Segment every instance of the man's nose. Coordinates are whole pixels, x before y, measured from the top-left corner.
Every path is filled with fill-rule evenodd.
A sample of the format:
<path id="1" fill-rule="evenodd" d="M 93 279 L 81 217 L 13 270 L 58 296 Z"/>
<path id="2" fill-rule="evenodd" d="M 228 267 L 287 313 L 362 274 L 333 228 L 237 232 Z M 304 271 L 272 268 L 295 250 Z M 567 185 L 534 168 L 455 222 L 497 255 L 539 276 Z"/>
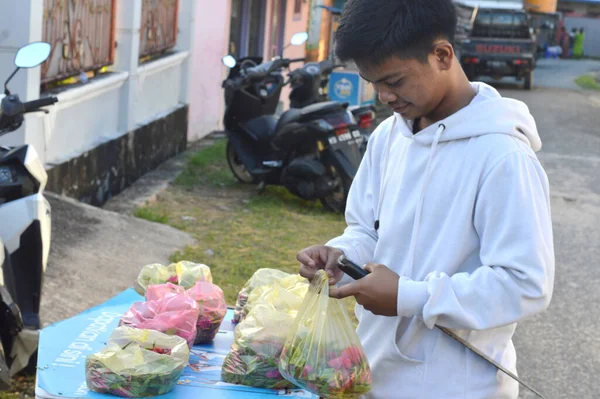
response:
<path id="1" fill-rule="evenodd" d="M 378 92 L 379 100 L 384 104 L 388 104 L 396 101 L 397 100 L 397 96 L 395 96 L 392 92 L 385 90 L 381 90 Z"/>

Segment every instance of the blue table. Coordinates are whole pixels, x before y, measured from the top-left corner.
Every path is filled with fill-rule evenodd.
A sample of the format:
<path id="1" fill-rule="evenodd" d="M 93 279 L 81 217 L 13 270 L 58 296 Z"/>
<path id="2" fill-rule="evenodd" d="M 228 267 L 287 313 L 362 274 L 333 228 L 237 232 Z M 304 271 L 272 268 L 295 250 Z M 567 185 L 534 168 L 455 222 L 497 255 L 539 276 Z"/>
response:
<path id="1" fill-rule="evenodd" d="M 79 398 L 106 399 L 115 397 L 91 392 L 87 388 L 85 380 L 85 357 L 102 349 L 111 334 L 118 324 L 121 317 L 133 303 L 145 300 L 131 288 L 103 304 L 71 318 L 47 327 L 41 331 L 40 338 L 36 387 L 36 398 L 44 399 L 67 398 Z M 221 379 L 221 366 L 233 340 L 234 325 L 232 321 L 233 313 L 230 309 L 213 344 L 193 347 L 189 365 L 185 370 L 177 385 L 171 393 L 161 396 L 166 399 L 196 399 L 200 398 L 221 399 L 267 399 L 279 396 L 288 397 L 317 399 L 317 396 L 304 391 L 267 390 L 224 383 Z"/>

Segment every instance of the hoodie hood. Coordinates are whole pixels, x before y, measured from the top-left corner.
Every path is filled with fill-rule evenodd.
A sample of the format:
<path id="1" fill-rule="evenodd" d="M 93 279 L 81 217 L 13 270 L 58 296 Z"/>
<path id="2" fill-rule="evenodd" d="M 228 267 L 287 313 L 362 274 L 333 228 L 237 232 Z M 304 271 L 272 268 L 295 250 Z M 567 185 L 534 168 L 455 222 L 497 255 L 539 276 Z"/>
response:
<path id="1" fill-rule="evenodd" d="M 406 126 L 401 131 L 405 137 L 412 139 L 421 144 L 430 146 L 434 143 L 437 131 L 442 125 L 443 131 L 439 138 L 439 143 L 492 134 L 504 134 L 512 136 L 526 143 L 536 152 L 540 150 L 542 145 L 537 129 L 535 121 L 526 104 L 517 100 L 501 97 L 497 90 L 486 83 L 471 83 L 477 94 L 471 104 L 445 119 L 434 124 L 416 134 L 412 133 L 412 121 L 403 119 L 400 114 L 395 114 L 397 124 Z"/>

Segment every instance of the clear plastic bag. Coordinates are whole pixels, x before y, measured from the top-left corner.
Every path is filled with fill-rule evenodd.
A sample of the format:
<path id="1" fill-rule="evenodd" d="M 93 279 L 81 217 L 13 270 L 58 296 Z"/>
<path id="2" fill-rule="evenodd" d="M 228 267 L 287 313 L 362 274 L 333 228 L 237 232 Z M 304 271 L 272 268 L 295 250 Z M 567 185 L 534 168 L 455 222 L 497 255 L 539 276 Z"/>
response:
<path id="1" fill-rule="evenodd" d="M 196 325 L 198 320 L 199 312 L 198 306 L 195 300 L 190 297 L 187 293 L 183 292 L 184 293 L 167 295 L 157 299 L 144 302 L 136 302 L 131 307 L 121 318 L 120 325 L 142 329 L 155 330 L 170 335 L 176 335 L 185 339 L 192 348 L 197 332 Z"/>
<path id="2" fill-rule="evenodd" d="M 134 288 L 138 294 L 144 296 L 149 285 L 153 285 L 164 284 L 169 282 L 173 283 L 177 283 L 177 272 L 174 264 L 169 266 L 168 267 L 160 264 L 151 264 L 143 267 L 139 274 Z"/>
<path id="3" fill-rule="evenodd" d="M 298 386 L 326 399 L 353 399 L 365 394 L 371 389 L 371 372 L 366 356 L 342 302 L 329 297 L 329 284 L 327 274 L 321 270 L 315 276 L 282 352 L 279 370 L 284 377 Z"/>
<path id="4" fill-rule="evenodd" d="M 296 274 L 297 275 L 290 275 L 267 285 L 260 286 L 251 293 L 241 315 L 241 320 L 243 320 L 256 304 L 263 303 L 270 303 L 274 305 L 276 309 L 283 311 L 294 310 L 299 310 L 309 289 L 308 280 Z"/>
<path id="5" fill-rule="evenodd" d="M 199 281 L 203 281 L 211 283 L 213 282 L 211 271 L 209 266 L 202 264 L 198 264 L 187 261 L 180 261 L 175 266 L 178 281 L 178 285 L 182 286 L 187 290 L 191 288 Z"/>
<path id="6" fill-rule="evenodd" d="M 112 334 L 105 348 L 101 351 L 87 357 L 85 370 L 87 386 L 91 391 L 131 398 L 156 396 L 165 394 L 171 391 L 177 382 L 188 363 L 190 352 L 185 340 L 176 336 L 169 336 L 156 331 L 135 329 L 126 327 L 119 327 Z"/>
<path id="7" fill-rule="evenodd" d="M 227 307 L 224 294 L 221 288 L 214 284 L 202 281 L 196 283 L 194 287 L 187 291 L 188 295 L 197 302 L 199 310 L 199 316 L 197 322 L 197 333 L 194 344 L 205 344 L 213 341 L 227 312 Z"/>
<path id="8" fill-rule="evenodd" d="M 278 369 L 279 359 L 287 336 L 291 329 L 298 310 L 283 311 L 277 310 L 272 303 L 261 303 L 256 306 L 236 328 L 234 334 L 234 342 L 229 353 L 224 360 L 222 368 L 222 378 L 225 382 L 269 389 L 279 389 L 294 388 L 294 384 L 283 378 Z"/>
<path id="9" fill-rule="evenodd" d="M 252 277 L 248 280 L 242 289 L 238 294 L 234 311 L 233 321 L 237 323 L 241 321 L 243 309 L 245 307 L 249 297 L 253 290 L 259 287 L 270 284 L 273 282 L 284 278 L 290 276 L 289 274 L 277 269 L 261 268 L 254 273 Z"/>

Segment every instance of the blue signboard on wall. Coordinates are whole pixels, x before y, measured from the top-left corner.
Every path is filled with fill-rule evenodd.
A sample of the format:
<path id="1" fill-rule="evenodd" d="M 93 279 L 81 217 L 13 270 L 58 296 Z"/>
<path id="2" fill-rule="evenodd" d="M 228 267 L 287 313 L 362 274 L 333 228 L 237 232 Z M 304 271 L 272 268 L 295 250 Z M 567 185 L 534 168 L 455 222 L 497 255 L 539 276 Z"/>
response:
<path id="1" fill-rule="evenodd" d="M 360 80 L 359 74 L 355 72 L 334 72 L 330 75 L 329 90 L 328 90 L 331 101 L 346 102 L 353 106 L 358 106 L 360 102 L 359 88 Z"/>
<path id="2" fill-rule="evenodd" d="M 330 76 L 328 91 L 329 96 L 331 100 L 345 103 L 349 103 L 350 107 L 359 107 L 374 104 L 375 93 L 372 87 L 360 77 L 359 73 L 354 71 L 335 71 Z"/>

